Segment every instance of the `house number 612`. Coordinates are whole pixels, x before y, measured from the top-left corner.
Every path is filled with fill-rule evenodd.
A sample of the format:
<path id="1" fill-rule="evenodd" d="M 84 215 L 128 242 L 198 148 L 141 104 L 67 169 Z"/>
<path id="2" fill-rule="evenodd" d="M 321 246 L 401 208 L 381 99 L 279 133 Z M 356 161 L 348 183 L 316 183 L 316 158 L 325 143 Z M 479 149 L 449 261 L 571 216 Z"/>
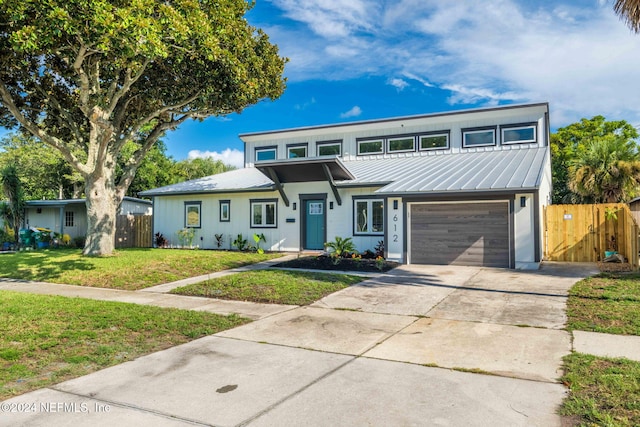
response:
<path id="1" fill-rule="evenodd" d="M 394 223 L 398 221 L 398 217 L 397 214 L 393 216 L 394 226 L 394 232 L 397 231 L 397 224 Z M 399 235 L 395 234 L 393 236 L 393 242 L 398 242 L 398 236 Z"/>

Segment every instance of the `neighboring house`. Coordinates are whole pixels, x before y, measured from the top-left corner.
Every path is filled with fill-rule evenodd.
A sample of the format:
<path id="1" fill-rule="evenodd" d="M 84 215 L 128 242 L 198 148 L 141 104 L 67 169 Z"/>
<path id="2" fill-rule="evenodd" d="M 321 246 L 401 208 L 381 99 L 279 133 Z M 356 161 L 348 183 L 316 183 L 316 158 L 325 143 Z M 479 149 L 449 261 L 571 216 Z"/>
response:
<path id="1" fill-rule="evenodd" d="M 154 232 L 160 232 L 173 243 L 178 230 L 188 226 L 196 229 L 196 243 L 205 248 L 216 248 L 214 234 L 223 234 L 225 249 L 240 232 L 251 242 L 253 233 L 265 233 L 268 249 L 285 251 L 322 250 L 325 242 L 341 237 L 352 237 L 359 251 L 373 248 L 384 240 L 386 257 L 391 260 L 415 264 L 450 264 L 524 268 L 542 260 L 543 206 L 550 203 L 551 185 L 548 103 L 537 103 L 291 129 L 239 135 L 245 145 L 245 168 L 142 192 L 141 196 L 152 196 L 154 205 Z"/>
<path id="2" fill-rule="evenodd" d="M 26 227 L 43 227 L 62 234 L 67 234 L 72 238 L 86 235 L 87 229 L 87 220 L 85 199 L 65 199 L 61 200 L 35 200 L 26 202 L 25 216 L 24 220 Z M 152 215 L 152 204 L 150 201 L 129 197 L 125 197 L 118 211 L 118 215 Z"/>

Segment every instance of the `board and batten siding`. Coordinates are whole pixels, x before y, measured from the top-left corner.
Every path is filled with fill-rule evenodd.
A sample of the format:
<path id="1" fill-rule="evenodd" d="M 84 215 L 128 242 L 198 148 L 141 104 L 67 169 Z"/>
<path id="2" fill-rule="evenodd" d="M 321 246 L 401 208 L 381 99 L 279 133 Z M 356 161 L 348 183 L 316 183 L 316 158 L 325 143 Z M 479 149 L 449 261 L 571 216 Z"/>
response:
<path id="1" fill-rule="evenodd" d="M 399 118 L 376 122 L 367 122 L 344 125 L 292 129 L 269 133 L 241 136 L 245 144 L 245 167 L 255 166 L 255 147 L 277 146 L 277 160 L 287 159 L 287 145 L 307 144 L 308 157 L 316 157 L 317 142 L 332 141 L 342 141 L 342 160 L 359 160 L 365 158 L 383 158 L 404 157 L 473 151 L 483 151 L 499 149 L 519 149 L 518 144 L 513 145 L 470 148 L 462 148 L 462 129 L 492 126 L 496 126 L 496 139 L 500 140 L 500 125 L 508 125 L 524 123 L 537 123 L 537 143 L 532 146 L 543 146 L 549 142 L 545 139 L 548 134 L 546 113 L 547 109 L 546 105 L 536 105 L 525 108 L 499 109 L 491 111 L 471 111 L 457 114 Z M 357 156 L 357 140 L 361 138 L 371 138 L 424 133 L 437 131 L 450 131 L 450 148 L 446 150 L 421 151 L 361 156 Z"/>
<path id="2" fill-rule="evenodd" d="M 290 183 L 285 185 L 285 191 L 290 203 L 287 208 L 277 191 L 226 193 L 218 193 L 165 196 L 156 196 L 154 202 L 154 233 L 162 233 L 172 246 L 178 245 L 177 232 L 185 227 L 184 218 L 185 202 L 199 202 L 201 207 L 201 227 L 195 229 L 194 245 L 208 249 L 217 249 L 215 234 L 223 234 L 223 244 L 221 249 L 235 249 L 231 244 L 240 233 L 253 245 L 253 233 L 264 233 L 266 240 L 265 249 L 277 251 L 299 251 L 301 247 L 301 223 L 304 208 L 300 200 L 300 195 L 319 194 L 326 194 L 327 241 L 331 241 L 338 237 L 352 237 L 358 251 L 373 250 L 379 241 L 384 239 L 384 235 L 353 236 L 353 204 L 352 197 L 357 196 L 383 199 L 385 197 L 373 194 L 376 188 L 339 189 L 343 205 L 338 205 L 327 182 L 313 182 L 311 183 Z M 250 228 L 250 199 L 277 199 L 277 228 Z M 220 222 L 219 211 L 220 200 L 228 200 L 230 204 L 230 222 Z M 333 202 L 333 209 L 329 208 Z"/>

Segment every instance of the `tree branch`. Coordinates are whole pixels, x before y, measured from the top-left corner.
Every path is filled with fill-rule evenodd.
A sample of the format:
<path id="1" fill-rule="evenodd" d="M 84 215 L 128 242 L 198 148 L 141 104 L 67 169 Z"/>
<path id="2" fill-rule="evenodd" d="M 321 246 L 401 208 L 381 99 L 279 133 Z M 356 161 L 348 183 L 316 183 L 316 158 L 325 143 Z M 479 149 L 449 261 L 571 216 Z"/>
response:
<path id="1" fill-rule="evenodd" d="M 72 167 L 76 169 L 83 177 L 87 175 L 91 172 L 87 165 L 83 164 L 61 140 L 48 134 L 33 122 L 25 117 L 15 103 L 11 94 L 3 81 L 0 81 L 0 96 L 5 106 L 14 116 L 22 126 L 42 141 L 59 150 Z"/>

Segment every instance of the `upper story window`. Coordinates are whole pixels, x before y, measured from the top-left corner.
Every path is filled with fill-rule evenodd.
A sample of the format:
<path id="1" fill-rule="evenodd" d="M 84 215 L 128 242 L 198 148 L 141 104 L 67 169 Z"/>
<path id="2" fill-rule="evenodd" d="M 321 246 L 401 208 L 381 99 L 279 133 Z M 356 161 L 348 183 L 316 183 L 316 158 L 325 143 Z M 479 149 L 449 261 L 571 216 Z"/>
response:
<path id="1" fill-rule="evenodd" d="M 290 158 L 302 158 L 307 157 L 307 144 L 300 144 L 296 145 L 293 145 L 287 146 L 287 157 Z"/>
<path id="2" fill-rule="evenodd" d="M 419 136 L 419 148 L 421 151 L 428 150 L 444 149 L 449 148 L 449 132 L 439 132 Z"/>
<path id="3" fill-rule="evenodd" d="M 415 137 L 400 137 L 396 138 L 388 138 L 388 153 L 398 152 L 402 152 L 415 151 Z"/>
<path id="4" fill-rule="evenodd" d="M 462 129 L 463 148 L 464 147 L 491 146 L 496 144 L 496 127 L 484 127 L 482 128 Z"/>
<path id="5" fill-rule="evenodd" d="M 383 154 L 383 139 L 376 139 L 374 140 L 362 140 L 357 142 L 358 145 L 357 152 L 358 155 L 374 154 Z"/>
<path id="6" fill-rule="evenodd" d="M 317 156 L 342 156 L 342 145 L 341 141 L 332 141 L 330 142 L 319 142 L 316 144 L 317 148 Z"/>
<path id="7" fill-rule="evenodd" d="M 501 140 L 503 144 L 533 143 L 537 142 L 536 133 L 536 123 L 531 123 L 529 124 L 509 125 L 501 126 Z"/>
<path id="8" fill-rule="evenodd" d="M 275 160 L 276 158 L 277 148 L 275 147 L 263 147 L 259 148 L 255 148 L 255 160 L 258 161 L 262 161 Z"/>

